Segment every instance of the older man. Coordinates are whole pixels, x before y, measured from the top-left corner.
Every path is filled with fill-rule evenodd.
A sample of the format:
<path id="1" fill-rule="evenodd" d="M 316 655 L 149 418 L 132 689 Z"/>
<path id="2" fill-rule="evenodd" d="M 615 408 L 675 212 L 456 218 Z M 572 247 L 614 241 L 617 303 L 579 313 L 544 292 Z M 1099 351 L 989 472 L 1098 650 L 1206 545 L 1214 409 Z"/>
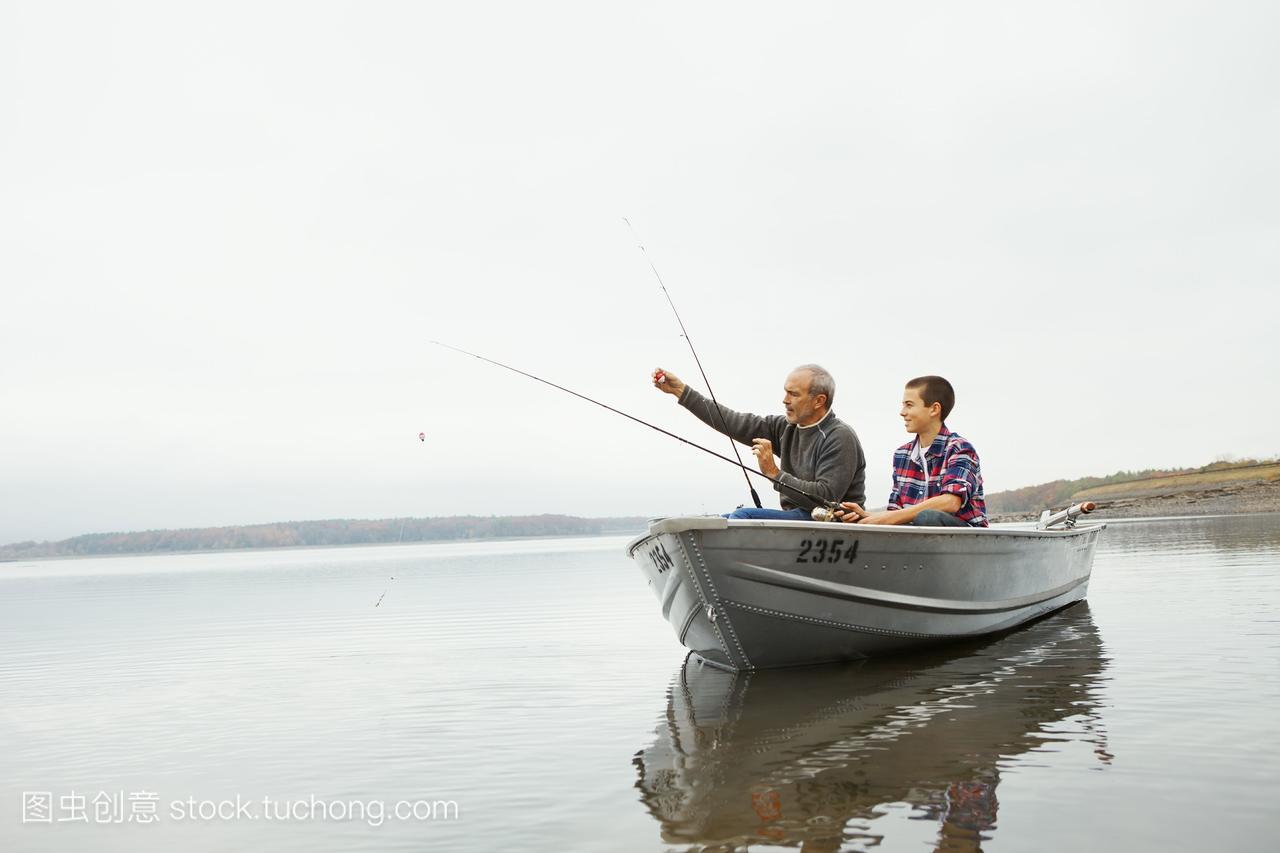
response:
<path id="1" fill-rule="evenodd" d="M 783 405 L 785 414 L 764 416 L 740 413 L 714 403 L 661 367 L 653 372 L 654 387 L 677 398 L 680 404 L 709 426 L 752 448 L 762 473 L 777 480 L 775 490 L 779 492 L 782 510 L 739 507 L 728 518 L 808 520 L 816 502 L 795 489 L 830 500 L 857 503 L 865 496 L 865 456 L 855 431 L 835 416 L 831 408 L 836 386 L 830 373 L 818 365 L 808 364 L 795 368 L 785 379 Z M 773 460 L 776 452 L 781 460 L 780 466 Z"/>

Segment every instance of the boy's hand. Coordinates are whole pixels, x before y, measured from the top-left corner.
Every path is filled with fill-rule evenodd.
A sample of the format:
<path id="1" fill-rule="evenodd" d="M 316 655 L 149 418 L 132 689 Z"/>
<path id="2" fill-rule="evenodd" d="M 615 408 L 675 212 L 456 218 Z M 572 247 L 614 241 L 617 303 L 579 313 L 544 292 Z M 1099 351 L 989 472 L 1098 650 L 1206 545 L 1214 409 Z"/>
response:
<path id="1" fill-rule="evenodd" d="M 654 387 L 665 393 L 672 394 L 678 398 L 682 396 L 686 386 L 677 376 L 659 367 L 654 370 L 652 377 Z"/>
<path id="2" fill-rule="evenodd" d="M 841 508 L 834 513 L 836 519 L 844 523 L 856 523 L 861 519 L 870 515 L 859 505 L 852 502 L 844 502 L 840 504 Z"/>
<path id="3" fill-rule="evenodd" d="M 841 504 L 842 509 L 836 511 L 835 516 L 840 522 L 849 523 L 879 525 L 894 525 L 908 523 L 911 519 L 908 513 L 902 510 L 882 511 L 874 513 L 870 513 L 856 503 L 846 502 Z"/>

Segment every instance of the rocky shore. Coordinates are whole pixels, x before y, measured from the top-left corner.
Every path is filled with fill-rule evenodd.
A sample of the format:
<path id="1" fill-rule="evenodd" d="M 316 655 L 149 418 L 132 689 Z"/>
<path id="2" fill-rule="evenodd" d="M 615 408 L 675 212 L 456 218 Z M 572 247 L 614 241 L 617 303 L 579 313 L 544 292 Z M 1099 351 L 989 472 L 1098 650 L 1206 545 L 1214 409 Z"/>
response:
<path id="1" fill-rule="evenodd" d="M 1118 495 L 1111 498 L 1097 500 L 1098 508 L 1091 517 L 1104 521 L 1108 519 L 1280 512 L 1280 480 L 1256 480 L 1153 494 Z M 991 522 L 1024 522 L 1037 520 L 1040 513 L 992 513 Z"/>

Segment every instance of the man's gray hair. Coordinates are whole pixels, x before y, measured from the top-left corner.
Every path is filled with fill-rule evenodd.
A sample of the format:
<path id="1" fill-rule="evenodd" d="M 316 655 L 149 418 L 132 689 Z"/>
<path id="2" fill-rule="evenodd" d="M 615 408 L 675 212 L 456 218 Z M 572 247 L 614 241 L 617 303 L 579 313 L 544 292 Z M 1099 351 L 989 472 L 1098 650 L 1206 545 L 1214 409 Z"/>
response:
<path id="1" fill-rule="evenodd" d="M 835 388 L 835 381 L 831 374 L 822 366 L 815 364 L 804 364 L 795 368 L 793 372 L 805 371 L 811 375 L 809 390 L 810 397 L 821 393 L 826 396 L 826 408 L 830 409 L 833 403 Z"/>

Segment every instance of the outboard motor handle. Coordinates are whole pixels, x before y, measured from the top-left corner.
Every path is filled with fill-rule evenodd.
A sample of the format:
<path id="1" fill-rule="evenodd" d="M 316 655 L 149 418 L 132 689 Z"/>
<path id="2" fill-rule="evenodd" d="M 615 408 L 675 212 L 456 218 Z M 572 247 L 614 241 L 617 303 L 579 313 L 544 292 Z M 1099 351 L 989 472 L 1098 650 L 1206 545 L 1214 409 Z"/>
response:
<path id="1" fill-rule="evenodd" d="M 1042 513 L 1037 526 L 1037 530 L 1045 530 L 1062 523 L 1066 528 L 1074 528 L 1076 520 L 1079 516 L 1093 512 L 1097 507 L 1096 502 L 1087 501 L 1071 506 L 1054 514 L 1050 510 L 1046 510 Z"/>

